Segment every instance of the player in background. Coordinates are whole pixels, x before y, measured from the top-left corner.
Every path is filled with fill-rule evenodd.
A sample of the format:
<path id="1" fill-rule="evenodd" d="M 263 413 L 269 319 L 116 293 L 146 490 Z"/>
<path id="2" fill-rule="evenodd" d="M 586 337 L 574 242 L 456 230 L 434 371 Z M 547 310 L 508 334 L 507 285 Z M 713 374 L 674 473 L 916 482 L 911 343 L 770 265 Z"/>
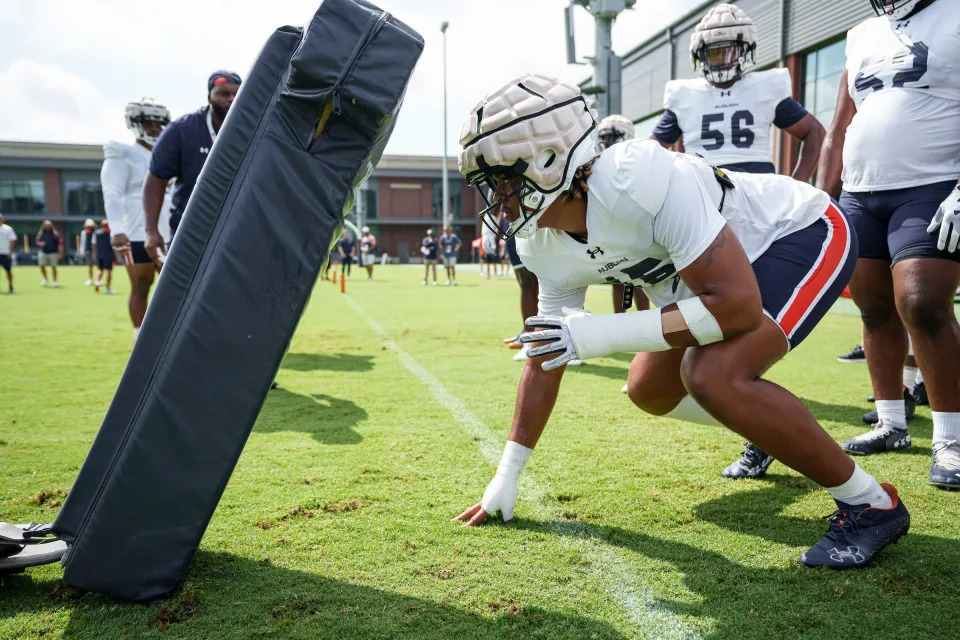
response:
<path id="1" fill-rule="evenodd" d="M 342 272 L 345 278 L 349 279 L 351 269 L 356 253 L 356 244 L 345 228 L 342 232 L 341 237 L 337 244 L 337 249 L 342 267 Z"/>
<path id="2" fill-rule="evenodd" d="M 776 173 L 770 155 L 770 134 L 773 126 L 784 130 L 801 142 L 799 159 L 792 177 L 804 182 L 809 181 L 815 171 L 824 134 L 823 126 L 793 98 L 790 71 L 782 68 L 747 73 L 755 63 L 757 44 L 756 28 L 745 12 L 735 5 L 723 3 L 711 8 L 700 21 L 691 37 L 690 51 L 694 67 L 701 70 L 703 78 L 668 81 L 664 95 L 664 113 L 651 136 L 667 149 L 677 143 L 685 152 L 700 154 L 714 165 L 726 170 L 756 173 Z M 729 478 L 762 478 L 774 458 L 748 441 L 741 457 L 723 470 L 722 475 Z"/>
<path id="3" fill-rule="evenodd" d="M 38 262 L 42 275 L 41 286 L 46 287 L 50 283 L 53 288 L 59 287 L 57 276 L 58 259 L 63 249 L 63 239 L 51 220 L 44 220 L 34 242 L 39 246 Z M 52 282 L 48 278 L 47 269 L 48 265 L 52 270 Z"/>
<path id="4" fill-rule="evenodd" d="M 92 244 L 95 252 L 97 267 L 96 279 L 97 289 L 104 284 L 104 272 L 106 275 L 106 280 L 104 293 L 110 295 L 116 293 L 112 288 L 112 273 L 115 256 L 111 242 L 111 231 L 108 219 L 101 220 L 101 228 L 95 232 Z"/>
<path id="5" fill-rule="evenodd" d="M 422 285 L 427 285 L 431 269 L 433 277 L 432 285 L 437 286 L 436 268 L 438 259 L 438 252 L 439 244 L 433 236 L 433 229 L 429 227 L 426 231 L 426 235 L 421 242 L 421 252 L 425 269 Z"/>
<path id="6" fill-rule="evenodd" d="M 143 206 L 143 186 L 149 169 L 153 148 L 165 127 L 170 121 L 170 111 L 150 97 L 127 103 L 125 110 L 126 127 L 134 134 L 135 141 L 131 144 L 111 141 L 104 145 L 104 162 L 101 169 L 101 181 L 105 209 L 112 238 L 112 245 L 125 264 L 131 287 L 128 303 L 128 310 L 133 329 L 133 340 L 137 339 L 147 308 L 149 293 L 153 283 L 157 267 L 145 248 L 146 234 L 146 222 Z M 161 219 L 170 213 L 160 211 Z"/>
<path id="7" fill-rule="evenodd" d="M 912 442 L 907 427 L 900 369 L 907 355 L 907 334 L 912 339 L 915 355 L 923 376 L 933 416 L 931 485 L 960 489 L 960 330 L 952 303 L 960 277 L 960 76 L 960 0 L 870 0 L 877 14 L 847 32 L 846 61 L 838 96 L 836 114 L 827 137 L 817 176 L 817 186 L 832 195 L 842 189 L 840 200 L 860 238 L 859 259 L 849 289 L 861 313 L 867 362 L 876 398 L 878 420 L 871 431 L 842 443 L 847 452 L 860 455 L 908 449 Z"/>
<path id="8" fill-rule="evenodd" d="M 667 83 L 664 95 L 664 112 L 651 137 L 667 148 L 680 142 L 683 151 L 700 154 L 716 166 L 732 171 L 745 171 L 755 173 L 775 173 L 775 168 L 770 156 L 770 139 L 771 125 L 783 130 L 801 142 L 799 159 L 792 177 L 804 182 L 809 181 L 815 171 L 824 133 L 822 125 L 793 98 L 790 71 L 782 68 L 747 73 L 755 63 L 757 43 L 756 27 L 744 11 L 735 5 L 723 3 L 711 8 L 700 21 L 691 37 L 690 51 L 694 66 L 702 72 L 703 78 L 674 80 Z"/>
<path id="9" fill-rule="evenodd" d="M 485 278 L 490 279 L 492 274 L 499 278 L 499 276 L 496 272 L 496 265 L 500 262 L 499 251 L 499 238 L 496 231 L 486 225 L 481 225 L 481 245 L 483 256 L 483 262 L 481 269 Z"/>
<path id="10" fill-rule="evenodd" d="M 444 266 L 446 270 L 447 280 L 445 284 L 448 286 L 456 286 L 456 265 L 458 256 L 462 246 L 462 241 L 454 232 L 451 225 L 444 227 L 444 232 L 439 241 L 441 247 Z"/>
<path id="11" fill-rule="evenodd" d="M 157 265 L 161 267 L 166 251 L 166 242 L 160 231 L 159 223 L 169 181 L 176 180 L 171 200 L 170 213 L 170 241 L 172 242 L 197 179 L 241 84 L 241 77 L 233 71 L 220 70 L 210 74 L 207 84 L 207 105 L 168 124 L 154 146 L 148 173 L 143 188 L 143 208 L 145 219 L 145 249 Z"/>
<path id="12" fill-rule="evenodd" d="M 534 344 L 520 382 L 514 417 L 500 466 L 481 501 L 457 516 L 473 526 L 497 511 L 511 522 L 522 470 L 553 411 L 567 362 L 624 351 L 636 353 L 630 371 L 630 398 L 648 413 L 728 426 L 774 454 L 779 460 L 828 489 L 838 505 L 826 535 L 798 559 L 804 565 L 849 568 L 864 567 L 878 551 L 907 532 L 910 517 L 892 485 L 884 485 L 858 467 L 829 436 L 795 395 L 760 376 L 809 334 L 843 290 L 856 263 L 856 237 L 841 211 L 824 192 L 788 177 L 722 172 L 698 157 L 666 151 L 653 141 L 631 141 L 615 145 L 597 156 L 591 136 L 597 121 L 578 88 L 548 77 L 523 74 L 476 103 L 462 129 L 459 169 L 484 197 L 495 191 L 481 215 L 499 211 L 511 223 L 507 235 L 517 235 L 520 258 L 540 279 L 539 315 L 527 321 L 546 330 L 522 335 L 523 342 Z M 587 285 L 603 283 L 609 276 L 644 288 L 657 309 L 622 314 L 592 315 L 582 311 Z M 590 253 L 603 248 L 606 261 L 599 269 Z M 836 553 L 855 546 L 856 553 Z"/>
<path id="13" fill-rule="evenodd" d="M 88 268 L 88 277 L 84 284 L 86 286 L 92 286 L 94 283 L 94 277 L 93 272 L 94 260 L 92 242 L 94 234 L 96 231 L 96 225 L 94 221 L 89 218 L 85 220 L 80 236 L 80 250 L 84 263 Z"/>
<path id="14" fill-rule="evenodd" d="M 8 284 L 8 293 L 12 295 L 15 291 L 13 284 L 12 265 L 11 259 L 13 255 L 16 241 L 16 234 L 12 227 L 6 224 L 3 215 L 0 213 L 0 265 L 5 271 Z"/>
<path id="15" fill-rule="evenodd" d="M 377 242 L 375 237 L 370 231 L 370 227 L 364 226 L 362 229 L 362 235 L 360 239 L 360 264 L 366 268 L 368 281 L 372 280 L 373 271 L 376 255 L 376 248 Z"/>

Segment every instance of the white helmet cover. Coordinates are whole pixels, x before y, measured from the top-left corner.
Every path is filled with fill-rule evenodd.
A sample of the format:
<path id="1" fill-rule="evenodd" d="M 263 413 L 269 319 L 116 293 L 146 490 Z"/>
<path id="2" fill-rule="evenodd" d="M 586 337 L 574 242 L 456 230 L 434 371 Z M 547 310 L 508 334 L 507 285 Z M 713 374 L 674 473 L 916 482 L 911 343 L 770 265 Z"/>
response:
<path id="1" fill-rule="evenodd" d="M 139 100 L 128 103 L 125 108 L 125 119 L 127 128 L 134 132 L 136 138 L 152 146 L 156 143 L 157 138 L 147 135 L 143 126 L 143 122 L 157 122 L 165 127 L 170 121 L 170 111 L 164 106 L 157 103 L 153 98 L 145 97 Z"/>
<path id="2" fill-rule="evenodd" d="M 614 114 L 606 117 L 601 120 L 598 126 L 598 137 L 603 148 L 607 148 L 613 144 L 634 138 L 635 134 L 635 128 L 633 122 L 621 114 Z"/>
<path id="3" fill-rule="evenodd" d="M 901 20 L 910 15 L 921 0 L 893 0 L 889 2 L 884 2 L 884 0 L 870 0 L 872 6 L 877 15 L 886 15 L 893 20 Z"/>
<path id="4" fill-rule="evenodd" d="M 738 79 L 756 62 L 757 32 L 752 21 L 743 10 L 732 4 L 722 3 L 709 10 L 699 22 L 691 37 L 690 52 L 694 68 L 699 68 L 710 83 L 723 83 Z M 720 49 L 728 49 L 722 62 L 709 63 L 709 52 Z"/>
<path id="5" fill-rule="evenodd" d="M 488 206 L 480 214 L 485 224 L 499 236 L 506 239 L 518 234 L 527 238 L 536 231 L 536 221 L 560 193 L 570 188 L 577 168 L 597 155 L 592 133 L 596 127 L 596 111 L 589 106 L 578 88 L 552 77 L 534 74 L 524 74 L 514 78 L 486 96 L 473 107 L 462 128 L 460 139 L 459 169 L 469 183 L 479 189 Z M 500 204 L 511 197 L 518 197 L 521 215 L 505 233 L 497 223 L 496 212 Z M 508 179 L 522 177 L 523 184 L 509 193 L 499 193 L 498 179 Z"/>

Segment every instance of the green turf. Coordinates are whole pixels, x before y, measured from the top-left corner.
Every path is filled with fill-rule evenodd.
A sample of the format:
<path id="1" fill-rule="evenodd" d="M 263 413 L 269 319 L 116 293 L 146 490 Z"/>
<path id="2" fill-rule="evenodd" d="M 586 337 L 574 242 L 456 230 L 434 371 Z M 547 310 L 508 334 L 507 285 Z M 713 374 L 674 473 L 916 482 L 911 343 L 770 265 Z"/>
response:
<path id="1" fill-rule="evenodd" d="M 463 529 L 450 518 L 478 500 L 495 467 L 483 453 L 499 447 L 508 429 L 520 367 L 499 340 L 518 328 L 518 288 L 513 280 L 485 281 L 469 268 L 462 269 L 458 288 L 420 287 L 420 272 L 412 267 L 377 268 L 375 281 L 349 280 L 347 294 L 389 337 L 379 336 L 331 283 L 319 284 L 252 435 L 203 541 L 183 590 L 168 602 L 143 607 L 79 592 L 63 585 L 58 565 L 1 578 L 0 637 L 5 638 L 588 638 L 839 638 L 960 638 L 960 496 L 928 486 L 931 426 L 928 408 L 918 410 L 912 451 L 860 460 L 865 470 L 897 485 L 914 518 L 910 534 L 864 571 L 840 573 L 798 567 L 795 557 L 822 534 L 832 503 L 826 493 L 777 463 L 763 482 L 730 482 L 718 473 L 741 452 L 740 438 L 728 432 L 645 416 L 620 393 L 629 358 L 604 358 L 567 373 L 554 417 L 526 471 L 517 525 Z M 0 520 L 49 521 L 71 485 L 112 396 L 130 348 L 123 273 L 113 298 L 91 292 L 78 268 L 62 269 L 60 290 L 40 289 L 37 268 L 19 268 L 17 295 L 0 297 Z M 845 307 L 827 317 L 811 338 L 770 374 L 801 396 L 837 440 L 859 434 L 869 386 L 866 367 L 838 364 L 834 358 L 858 341 L 860 320 Z M 588 307 L 607 312 L 609 289 L 591 289 Z"/>

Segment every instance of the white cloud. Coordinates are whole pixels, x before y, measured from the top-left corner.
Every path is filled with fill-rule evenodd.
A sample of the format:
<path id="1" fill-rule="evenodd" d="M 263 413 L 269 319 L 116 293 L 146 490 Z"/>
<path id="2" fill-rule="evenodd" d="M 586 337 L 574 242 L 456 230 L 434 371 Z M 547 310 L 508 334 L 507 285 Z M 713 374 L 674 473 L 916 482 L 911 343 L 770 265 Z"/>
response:
<path id="1" fill-rule="evenodd" d="M 167 0 L 160 4 L 114 0 L 3 0 L 15 7 L 0 17 L 0 60 L 11 61 L 0 72 L 0 139 L 100 142 L 123 133 L 122 108 L 127 101 L 147 94 L 160 100 L 177 116 L 200 106 L 205 102 L 205 79 L 213 69 L 229 67 L 245 75 L 269 34 L 280 24 L 303 24 L 319 4 L 318 0 Z M 449 152 L 455 152 L 461 118 L 484 93 L 516 73 L 529 70 L 550 73 L 575 82 L 591 74 L 590 67 L 565 65 L 563 0 L 373 0 L 424 35 L 426 48 L 410 82 L 405 105 L 387 153 L 440 154 L 442 147 L 441 21 L 448 20 L 447 45 L 448 70 Z M 639 2 L 640 9 L 623 14 L 614 27 L 614 47 L 623 54 L 700 1 L 678 0 L 668 3 Z M 593 23 L 586 11 L 577 8 L 577 49 L 582 57 L 593 48 Z"/>

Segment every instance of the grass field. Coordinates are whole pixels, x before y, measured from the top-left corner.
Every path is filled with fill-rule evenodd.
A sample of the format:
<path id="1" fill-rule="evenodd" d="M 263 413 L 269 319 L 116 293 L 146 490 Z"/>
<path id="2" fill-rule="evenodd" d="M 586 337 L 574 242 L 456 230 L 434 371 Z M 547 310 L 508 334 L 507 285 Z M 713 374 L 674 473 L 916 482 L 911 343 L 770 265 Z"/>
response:
<path id="1" fill-rule="evenodd" d="M 468 267 L 461 269 L 458 288 L 421 287 L 418 269 L 378 266 L 373 283 L 355 275 L 343 296 L 329 283 L 319 283 L 257 423 L 205 537 L 182 592 L 167 602 L 146 606 L 125 604 L 65 587 L 56 564 L 0 581 L 0 638 L 419 638 L 440 640 L 486 638 L 737 638 L 959 638 L 960 632 L 960 496 L 929 487 L 931 421 L 925 406 L 912 423 L 913 450 L 860 460 L 865 470 L 897 485 L 914 518 L 910 534 L 864 571 L 840 573 L 801 568 L 795 558 L 826 530 L 822 518 L 835 508 L 827 493 L 777 463 L 764 481 L 726 481 L 719 473 L 742 449 L 733 433 L 644 416 L 621 393 L 629 357 L 604 358 L 567 373 L 553 418 L 525 473 L 517 524 L 464 529 L 450 519 L 478 500 L 494 469 L 508 429 L 520 368 L 500 340 L 518 328 L 518 290 L 514 280 L 486 281 Z M 94 295 L 78 268 L 62 268 L 60 290 L 40 289 L 37 268 L 18 268 L 17 295 L 0 297 L 0 520 L 50 521 L 70 488 L 114 392 L 130 348 L 125 275 L 120 271 L 115 296 Z M 860 434 L 869 386 L 866 367 L 836 363 L 835 357 L 859 341 L 859 319 L 844 300 L 809 339 L 770 374 L 801 396 L 837 440 Z M 596 287 L 588 295 L 588 308 L 609 311 L 610 290 Z"/>

